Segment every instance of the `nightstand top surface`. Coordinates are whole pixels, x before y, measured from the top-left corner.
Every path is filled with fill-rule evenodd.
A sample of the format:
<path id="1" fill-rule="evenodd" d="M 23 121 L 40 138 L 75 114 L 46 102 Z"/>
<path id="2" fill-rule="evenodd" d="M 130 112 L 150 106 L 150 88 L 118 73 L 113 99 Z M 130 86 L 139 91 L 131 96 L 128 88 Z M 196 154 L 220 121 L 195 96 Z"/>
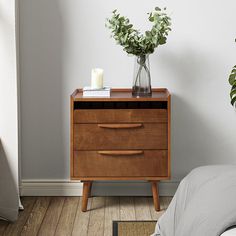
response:
<path id="1" fill-rule="evenodd" d="M 74 101 L 138 101 L 168 101 L 168 99 L 170 96 L 170 95 L 169 91 L 165 88 L 156 88 L 152 89 L 152 96 L 148 97 L 133 97 L 132 94 L 132 90 L 130 89 L 124 88 L 115 88 L 111 90 L 111 96 L 109 97 L 83 97 L 82 90 L 83 89 L 76 89 L 71 96 L 72 97 Z"/>

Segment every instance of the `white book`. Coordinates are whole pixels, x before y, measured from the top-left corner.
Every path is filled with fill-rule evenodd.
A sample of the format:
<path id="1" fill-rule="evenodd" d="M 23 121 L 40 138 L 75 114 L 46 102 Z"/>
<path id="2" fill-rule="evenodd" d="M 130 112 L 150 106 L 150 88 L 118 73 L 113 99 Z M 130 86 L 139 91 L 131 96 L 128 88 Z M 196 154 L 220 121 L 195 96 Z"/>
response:
<path id="1" fill-rule="evenodd" d="M 105 87 L 101 89 L 94 89 L 90 87 L 84 87 L 83 90 L 83 97 L 110 97 L 110 93 L 111 89 L 110 87 Z"/>

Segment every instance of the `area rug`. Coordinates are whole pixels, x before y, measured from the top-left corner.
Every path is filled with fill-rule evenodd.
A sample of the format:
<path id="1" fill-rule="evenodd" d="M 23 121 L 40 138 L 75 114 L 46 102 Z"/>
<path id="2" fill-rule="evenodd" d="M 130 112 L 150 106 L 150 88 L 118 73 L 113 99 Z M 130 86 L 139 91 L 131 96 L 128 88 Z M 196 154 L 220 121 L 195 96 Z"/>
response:
<path id="1" fill-rule="evenodd" d="M 113 236 L 149 236 L 154 233 L 155 229 L 156 221 L 113 221 Z"/>

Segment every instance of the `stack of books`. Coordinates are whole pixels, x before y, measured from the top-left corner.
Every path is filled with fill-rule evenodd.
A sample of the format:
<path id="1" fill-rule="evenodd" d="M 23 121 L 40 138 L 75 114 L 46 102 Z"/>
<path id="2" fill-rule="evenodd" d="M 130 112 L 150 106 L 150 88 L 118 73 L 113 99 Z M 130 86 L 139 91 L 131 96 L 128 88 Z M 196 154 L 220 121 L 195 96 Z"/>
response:
<path id="1" fill-rule="evenodd" d="M 110 97 L 111 88 L 109 87 L 105 87 L 100 89 L 96 89 L 89 87 L 84 87 L 83 90 L 83 97 Z"/>

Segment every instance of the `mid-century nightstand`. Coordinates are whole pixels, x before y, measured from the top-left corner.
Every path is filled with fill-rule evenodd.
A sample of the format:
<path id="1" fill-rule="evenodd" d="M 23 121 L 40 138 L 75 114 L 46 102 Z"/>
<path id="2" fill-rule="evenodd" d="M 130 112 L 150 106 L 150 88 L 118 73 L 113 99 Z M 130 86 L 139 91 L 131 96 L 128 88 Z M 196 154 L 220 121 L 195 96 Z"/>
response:
<path id="1" fill-rule="evenodd" d="M 113 89 L 109 98 L 93 97 L 90 98 L 82 96 L 82 90 L 78 89 L 71 95 L 71 180 L 80 180 L 84 183 L 83 188 L 83 192 L 82 211 L 86 211 L 88 198 L 91 190 L 92 182 L 98 180 L 145 180 L 151 182 L 154 204 L 156 210 L 160 210 L 158 187 L 158 181 L 170 178 L 170 114 L 171 96 L 167 89 L 152 89 L 152 97 L 132 97 L 132 93 L 130 89 Z"/>

